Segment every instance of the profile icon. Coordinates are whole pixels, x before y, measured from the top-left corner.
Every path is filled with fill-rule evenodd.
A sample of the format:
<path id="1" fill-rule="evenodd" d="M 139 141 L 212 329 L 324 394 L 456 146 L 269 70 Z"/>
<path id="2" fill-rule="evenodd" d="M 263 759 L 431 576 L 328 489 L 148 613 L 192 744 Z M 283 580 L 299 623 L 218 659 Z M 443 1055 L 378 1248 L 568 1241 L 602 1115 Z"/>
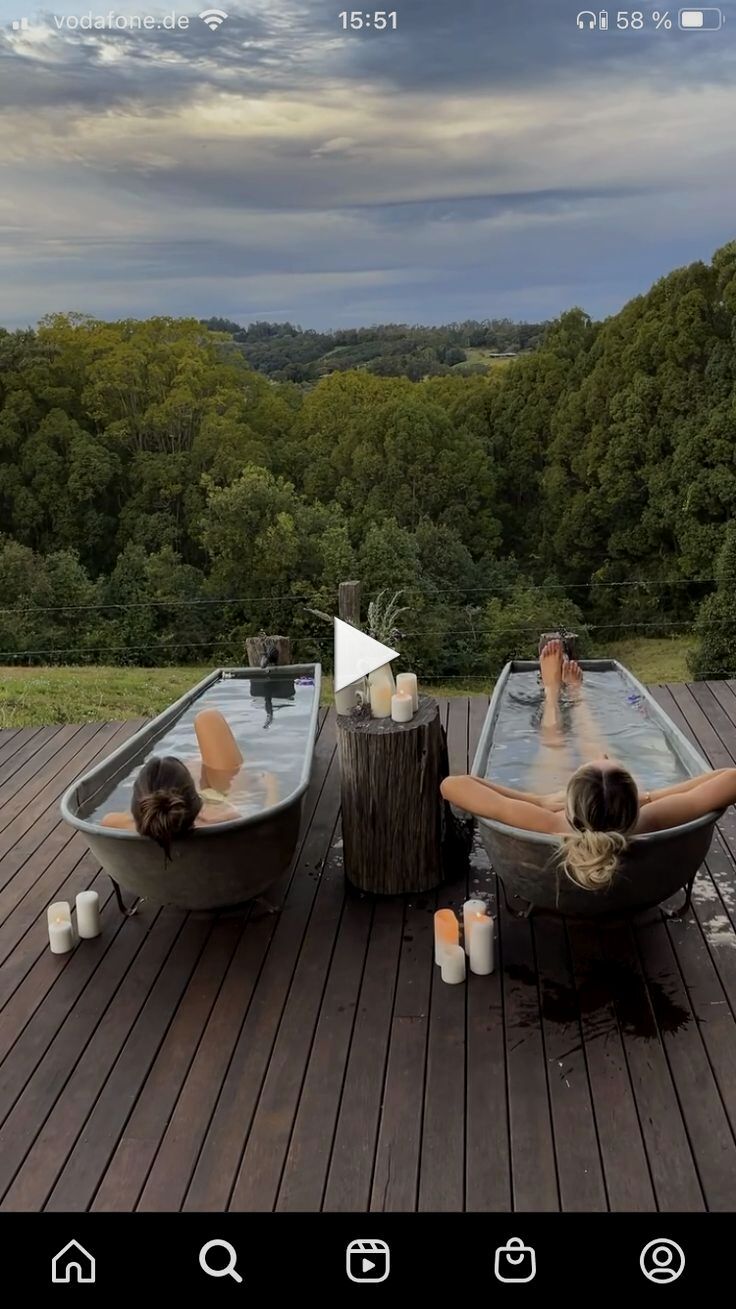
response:
<path id="1" fill-rule="evenodd" d="M 640 1268 L 645 1277 L 652 1282 L 658 1284 L 668 1284 L 678 1279 L 685 1267 L 685 1255 L 683 1249 L 675 1242 L 669 1239 L 660 1238 L 651 1241 L 643 1248 L 640 1258 Z"/>

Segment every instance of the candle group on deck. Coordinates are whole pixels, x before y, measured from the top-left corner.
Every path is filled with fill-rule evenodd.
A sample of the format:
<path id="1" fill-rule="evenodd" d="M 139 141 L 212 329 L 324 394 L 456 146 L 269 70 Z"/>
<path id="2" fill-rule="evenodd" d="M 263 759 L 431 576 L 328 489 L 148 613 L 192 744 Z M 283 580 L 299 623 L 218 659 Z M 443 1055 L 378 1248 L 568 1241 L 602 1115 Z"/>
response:
<path id="1" fill-rule="evenodd" d="M 49 944 L 51 952 L 57 954 L 69 953 L 75 946 L 79 939 L 91 939 L 100 935 L 99 894 L 94 891 L 79 892 L 76 898 L 76 932 L 71 915 L 71 907 L 67 901 L 56 902 L 49 906 L 47 913 Z"/>
<path id="2" fill-rule="evenodd" d="M 434 915 L 434 939 L 435 963 L 440 965 L 442 980 L 449 984 L 456 984 L 465 980 L 466 970 L 466 954 L 470 971 L 478 975 L 488 975 L 494 971 L 494 920 L 488 912 L 486 902 L 476 899 L 470 899 L 463 905 L 463 946 L 459 940 L 459 921 L 451 909 L 440 909 Z"/>

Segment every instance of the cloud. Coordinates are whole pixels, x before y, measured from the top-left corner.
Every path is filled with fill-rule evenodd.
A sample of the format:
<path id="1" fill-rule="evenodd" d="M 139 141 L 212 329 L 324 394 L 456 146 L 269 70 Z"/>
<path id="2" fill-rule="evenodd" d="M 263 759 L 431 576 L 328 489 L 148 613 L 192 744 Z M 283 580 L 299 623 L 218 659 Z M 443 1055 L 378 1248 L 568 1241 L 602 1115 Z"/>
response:
<path id="1" fill-rule="evenodd" d="M 433 321 L 499 312 L 545 316 L 578 301 L 595 313 L 607 313 L 676 263 L 707 255 L 732 233 L 736 194 L 732 129 L 736 92 L 724 75 L 726 46 L 670 32 L 636 42 L 627 33 L 579 33 L 561 0 L 526 0 L 522 25 L 518 3 L 438 5 L 437 0 L 403 0 L 399 32 L 340 35 L 324 4 L 258 0 L 212 33 L 197 20 L 187 32 L 120 33 L 36 31 L 0 37 L 5 131 L 0 142 L 5 188 L 0 204 L 0 262 L 6 321 L 15 323 L 71 306 L 107 316 L 160 311 L 250 317 L 289 314 L 308 324 L 397 318 Z"/>

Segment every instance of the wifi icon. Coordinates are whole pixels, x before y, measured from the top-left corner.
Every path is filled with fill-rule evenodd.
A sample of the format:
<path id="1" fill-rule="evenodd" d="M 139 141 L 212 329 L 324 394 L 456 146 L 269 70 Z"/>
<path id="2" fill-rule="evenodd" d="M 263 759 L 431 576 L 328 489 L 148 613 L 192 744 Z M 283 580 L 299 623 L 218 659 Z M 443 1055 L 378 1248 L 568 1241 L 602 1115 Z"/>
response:
<path id="1" fill-rule="evenodd" d="M 198 16 L 208 27 L 212 31 L 216 31 L 229 16 L 226 12 L 216 8 L 212 8 L 201 12 Z"/>

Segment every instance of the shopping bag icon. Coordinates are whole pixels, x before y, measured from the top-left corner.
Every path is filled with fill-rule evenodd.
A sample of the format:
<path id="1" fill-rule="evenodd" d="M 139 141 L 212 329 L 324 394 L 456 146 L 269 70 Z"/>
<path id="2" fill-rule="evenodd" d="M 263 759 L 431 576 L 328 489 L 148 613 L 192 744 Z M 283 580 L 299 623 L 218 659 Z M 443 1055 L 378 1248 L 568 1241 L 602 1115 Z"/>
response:
<path id="1" fill-rule="evenodd" d="M 496 1248 L 494 1270 L 497 1280 L 506 1283 L 527 1283 L 534 1279 L 536 1272 L 536 1255 L 533 1247 L 525 1246 L 521 1238 L 511 1237 L 505 1246 Z"/>

